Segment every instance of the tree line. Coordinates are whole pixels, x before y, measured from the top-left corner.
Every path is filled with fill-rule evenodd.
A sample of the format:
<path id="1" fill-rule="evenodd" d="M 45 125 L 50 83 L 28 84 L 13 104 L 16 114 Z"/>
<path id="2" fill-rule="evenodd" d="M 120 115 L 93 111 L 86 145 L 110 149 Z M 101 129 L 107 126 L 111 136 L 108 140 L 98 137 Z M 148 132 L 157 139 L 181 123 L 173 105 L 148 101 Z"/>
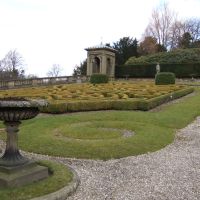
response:
<path id="1" fill-rule="evenodd" d="M 176 49 L 195 48 L 200 48 L 200 19 L 196 18 L 191 18 L 184 20 L 178 19 L 177 15 L 174 11 L 170 9 L 168 4 L 165 3 L 160 6 L 154 9 L 152 12 L 150 20 L 143 34 L 142 33 L 142 38 L 139 42 L 136 38 L 130 37 L 125 37 L 121 38 L 117 41 L 112 44 L 105 44 L 108 46 L 113 48 L 117 50 L 116 57 L 116 65 L 123 65 L 129 58 L 134 56 L 136 57 L 144 56 L 167 51 L 172 51 Z M 73 75 L 86 75 L 87 64 L 86 60 L 77 65 L 74 69 Z"/>
<path id="2" fill-rule="evenodd" d="M 5 56 L 4 58 L 0 60 L 0 80 L 11 80 L 18 79 L 33 78 L 37 78 L 37 76 L 33 74 L 30 74 L 25 76 L 25 63 L 23 58 L 19 52 L 15 49 L 14 50 L 10 50 Z M 63 69 L 62 68 L 59 64 L 53 64 L 52 66 L 47 73 L 48 78 L 49 77 L 53 77 L 60 76 Z"/>

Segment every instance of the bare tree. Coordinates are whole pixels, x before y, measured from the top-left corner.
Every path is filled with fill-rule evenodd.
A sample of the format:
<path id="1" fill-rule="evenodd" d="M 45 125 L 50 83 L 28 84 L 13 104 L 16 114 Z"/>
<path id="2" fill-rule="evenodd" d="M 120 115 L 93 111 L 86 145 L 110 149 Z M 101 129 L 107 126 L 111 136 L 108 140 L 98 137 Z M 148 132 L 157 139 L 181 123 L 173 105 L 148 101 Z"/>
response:
<path id="1" fill-rule="evenodd" d="M 157 39 L 158 44 L 159 44 L 167 48 L 170 42 L 171 27 L 174 23 L 176 20 L 176 14 L 172 11 L 169 9 L 168 4 L 164 3 L 162 6 L 153 10 L 151 18 L 149 23 L 145 31 L 144 37 L 151 36 Z"/>
<path id="2" fill-rule="evenodd" d="M 56 77 L 61 75 L 61 73 L 63 70 L 60 66 L 59 64 L 53 64 L 53 65 L 49 71 L 47 72 L 47 76 L 50 77 Z"/>
<path id="3" fill-rule="evenodd" d="M 179 47 L 179 43 L 181 39 L 182 38 L 183 38 L 185 34 L 190 34 L 191 38 L 191 44 L 198 42 L 200 39 L 200 19 L 188 19 L 185 21 L 175 21 L 173 25 L 171 27 L 170 47 L 172 49 Z M 191 47 L 193 46 L 192 44 Z"/>
<path id="4" fill-rule="evenodd" d="M 188 32 L 189 33 L 190 33 L 192 40 L 192 42 L 194 42 L 200 39 L 200 19 L 194 18 L 192 19 L 186 20 L 184 24 L 184 33 Z"/>
<path id="5" fill-rule="evenodd" d="M 144 36 L 145 37 L 151 36 L 152 37 L 156 39 L 157 39 L 158 44 L 162 45 L 168 49 L 173 49 L 179 47 L 179 43 L 181 38 L 183 38 L 186 33 L 189 33 L 191 35 L 191 47 L 196 46 L 192 44 L 198 44 L 200 41 L 200 19 L 195 19 L 195 18 L 184 20 L 178 20 L 177 18 L 177 14 L 173 11 L 169 9 L 168 4 L 164 3 L 160 7 L 155 9 L 152 11 L 152 15 L 149 23 L 145 31 Z"/>
<path id="6" fill-rule="evenodd" d="M 24 61 L 22 57 L 17 51 L 18 50 L 10 50 L 6 55 L 0 62 L 1 73 L 1 77 L 5 79 L 22 78 L 24 77 L 25 70 L 24 69 Z"/>

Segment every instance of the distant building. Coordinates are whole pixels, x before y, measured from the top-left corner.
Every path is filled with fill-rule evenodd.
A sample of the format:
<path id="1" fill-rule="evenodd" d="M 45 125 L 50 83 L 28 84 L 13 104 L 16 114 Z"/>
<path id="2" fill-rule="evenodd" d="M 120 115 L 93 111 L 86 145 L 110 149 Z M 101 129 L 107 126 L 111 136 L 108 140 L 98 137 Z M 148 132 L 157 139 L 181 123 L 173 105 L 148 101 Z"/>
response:
<path id="1" fill-rule="evenodd" d="M 98 46 L 90 47 L 85 49 L 87 52 L 87 76 L 90 76 L 95 73 L 106 74 L 111 77 L 114 77 L 115 75 L 115 53 L 118 52 L 114 49 L 105 45 L 101 44 Z"/>

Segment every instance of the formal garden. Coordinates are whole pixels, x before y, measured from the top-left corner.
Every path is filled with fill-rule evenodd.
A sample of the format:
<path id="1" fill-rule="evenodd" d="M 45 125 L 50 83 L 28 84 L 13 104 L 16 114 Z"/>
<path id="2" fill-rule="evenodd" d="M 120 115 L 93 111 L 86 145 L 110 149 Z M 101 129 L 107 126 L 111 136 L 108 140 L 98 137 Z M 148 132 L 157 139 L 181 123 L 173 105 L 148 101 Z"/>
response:
<path id="1" fill-rule="evenodd" d="M 20 126 L 19 138 L 18 140 L 19 148 L 25 152 L 31 152 L 34 156 L 46 155 L 53 160 L 56 158 L 81 159 L 88 160 L 106 161 L 155 152 L 162 149 L 172 143 L 176 136 L 176 131 L 184 127 L 194 120 L 200 113 L 199 107 L 197 106 L 200 100 L 200 89 L 194 86 L 199 84 L 192 79 L 188 82 L 176 82 L 174 73 L 170 72 L 157 72 L 155 76 L 155 63 L 153 68 L 144 65 L 144 69 L 141 68 L 141 73 L 153 73 L 156 79 L 143 79 L 139 80 L 133 79 L 126 80 L 122 79 L 117 79 L 114 81 L 108 81 L 108 76 L 101 74 L 95 74 L 91 76 L 90 82 L 82 83 L 61 84 L 15 88 L 7 90 L 0 90 L 1 119 L 5 122 L 0 124 L 1 131 L 0 138 L 7 145 L 6 150 L 0 164 L 5 164 L 0 174 L 4 180 L 5 171 L 9 171 L 10 162 L 12 166 L 14 161 L 10 161 L 10 150 L 14 149 L 16 156 L 15 162 L 25 162 L 19 153 L 9 134 L 17 134 L 20 120 L 27 119 Z M 62 188 L 69 187 L 63 196 L 67 196 L 77 189 L 79 181 L 75 172 L 70 168 L 55 162 L 42 160 L 37 162 L 37 166 L 43 167 L 48 169 L 48 177 L 38 182 L 32 182 L 22 186 L 17 183 L 12 183 L 11 179 L 16 176 L 15 172 L 12 172 L 8 182 L 11 186 L 0 189 L 0 198 L 7 200 L 13 199 L 17 200 L 30 199 L 40 196 L 49 195 L 54 195 L 53 199 L 60 198 Z M 137 71 L 137 67 L 127 64 L 124 68 L 133 71 Z M 32 164 L 28 162 L 25 166 L 21 165 L 23 169 L 28 168 L 32 168 Z M 134 58 L 130 58 L 128 62 L 136 62 Z M 15 165 L 14 171 L 18 171 Z M 27 175 L 28 179 L 33 175 Z M 34 101 L 38 102 L 36 107 Z M 51 197 L 46 196 L 47 200 Z M 3 161 L 5 156 L 6 162 Z M 36 116 L 40 111 L 40 115 Z"/>
<path id="2" fill-rule="evenodd" d="M 157 85 L 151 80 L 143 81 L 118 81 L 100 84 L 82 83 L 84 84 L 67 84 L 39 87 L 4 90 L 0 91 L 0 96 L 8 98 L 13 97 L 33 99 L 42 99 L 48 102 L 48 106 L 40 108 L 41 113 L 38 117 L 23 122 L 20 128 L 19 147 L 24 151 L 47 155 L 60 157 L 88 159 L 105 160 L 143 154 L 161 149 L 173 142 L 177 130 L 184 127 L 200 114 L 200 110 L 196 106 L 200 100 L 200 91 L 189 86 L 181 84 L 175 84 Z M 0 196 L 4 199 L 28 199 L 53 192 L 65 186 L 67 182 L 72 181 L 73 174 L 62 165 L 54 163 L 41 161 L 41 165 L 49 166 L 51 176 L 48 179 L 22 187 L 14 189 L 1 189 Z M 166 106 L 159 110 L 150 110 L 164 103 L 172 101 L 191 93 L 191 95 L 176 103 Z M 3 124 L 0 125 L 2 129 L 0 138 L 6 141 L 6 135 L 3 130 Z"/>
<path id="3" fill-rule="evenodd" d="M 199 13 L 200 1 L 172 1 L 168 0 L 146 1 L 108 1 L 103 1 L 98 5 L 88 1 L 33 1 L 11 0 L 0 4 L 3 16 L 2 23 L 0 59 L 0 200 L 200 200 L 200 194 L 200 90 L 200 17 Z M 143 27 L 143 32 L 139 33 Z"/>
<path id="4" fill-rule="evenodd" d="M 177 84 L 157 85 L 151 80 L 137 82 L 127 81 L 118 81 L 100 84 L 93 84 L 89 83 L 79 84 L 71 84 L 42 87 L 14 89 L 12 90 L 0 91 L 0 96 L 13 97 L 13 96 L 30 98 L 43 99 L 49 102 L 48 107 L 41 107 L 42 114 L 37 118 L 24 122 L 20 130 L 20 136 L 19 145 L 23 150 L 40 154 L 76 158 L 97 159 L 106 160 L 114 158 L 118 158 L 155 151 L 163 147 L 172 142 L 174 138 L 175 130 L 183 127 L 197 115 L 198 109 L 193 108 L 196 104 L 199 98 L 198 91 L 195 91 L 195 96 L 190 97 L 178 104 L 175 104 L 158 112 L 143 112 L 162 104 L 184 96 L 193 92 L 195 88 Z M 94 111 L 92 112 L 84 112 L 80 113 L 80 111 Z M 26 143 L 29 139 L 32 143 Z M 1 135 L 2 140 L 6 138 Z M 54 115 L 64 113 L 64 115 Z"/>

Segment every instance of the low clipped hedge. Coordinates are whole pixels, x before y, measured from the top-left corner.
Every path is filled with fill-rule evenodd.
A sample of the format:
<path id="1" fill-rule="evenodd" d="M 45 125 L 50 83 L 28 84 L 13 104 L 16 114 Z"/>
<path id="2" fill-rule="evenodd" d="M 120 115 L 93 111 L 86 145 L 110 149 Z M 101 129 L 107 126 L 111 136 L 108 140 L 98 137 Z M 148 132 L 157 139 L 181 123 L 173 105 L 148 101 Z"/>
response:
<path id="1" fill-rule="evenodd" d="M 51 104 L 47 107 L 41 108 L 41 112 L 47 113 L 51 113 L 56 114 L 70 112 L 86 111 L 107 110 L 141 110 L 146 111 L 151 109 L 157 106 L 177 98 L 179 98 L 193 92 L 195 90 L 192 88 L 187 88 L 163 95 L 150 99 L 147 100 L 143 99 L 123 100 L 107 100 L 83 101 L 70 102 L 58 104 Z"/>
<path id="2" fill-rule="evenodd" d="M 41 108 L 41 112 L 48 113 L 56 114 L 69 112 L 88 111 L 107 110 L 137 110 L 139 102 L 141 101 L 137 100 L 107 100 L 91 101 L 87 100 L 89 101 L 81 101 L 71 102 L 59 104 L 49 104 L 47 107 Z"/>
<path id="3" fill-rule="evenodd" d="M 139 105 L 140 110 L 147 111 L 160 105 L 164 103 L 166 103 L 172 100 L 177 99 L 193 92 L 194 90 L 194 88 L 187 88 L 189 89 L 185 89 L 174 92 L 173 93 L 159 96 L 145 101 L 141 101 Z"/>
<path id="4" fill-rule="evenodd" d="M 108 83 L 109 79 L 107 75 L 105 74 L 92 74 L 90 78 L 90 83 L 94 84 L 107 83 Z"/>
<path id="5" fill-rule="evenodd" d="M 175 84 L 175 74 L 170 72 L 159 72 L 161 73 L 157 73 L 155 77 L 155 84 L 158 85 L 162 85 Z"/>

